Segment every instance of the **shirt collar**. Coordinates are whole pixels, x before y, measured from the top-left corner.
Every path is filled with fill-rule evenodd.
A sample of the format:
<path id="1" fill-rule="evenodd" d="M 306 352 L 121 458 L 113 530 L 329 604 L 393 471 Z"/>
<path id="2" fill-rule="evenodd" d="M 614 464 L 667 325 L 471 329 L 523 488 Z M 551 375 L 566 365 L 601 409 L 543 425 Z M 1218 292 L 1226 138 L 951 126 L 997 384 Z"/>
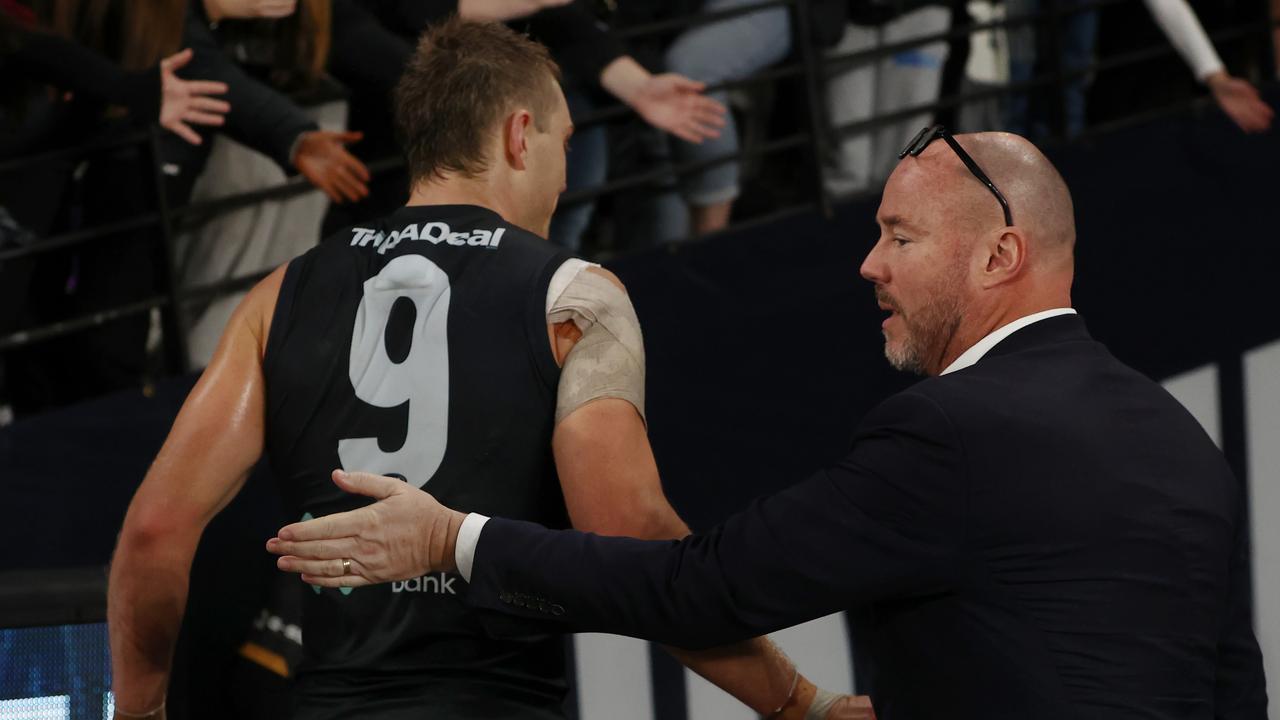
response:
<path id="1" fill-rule="evenodd" d="M 944 375 L 972 366 L 980 360 L 994 347 L 1000 342 L 1015 332 L 1032 324 L 1049 318 L 1076 313 L 1073 308 L 1056 308 L 1028 315 L 1007 324 L 997 329 L 980 340 L 964 352 L 945 369 L 939 374 Z"/>

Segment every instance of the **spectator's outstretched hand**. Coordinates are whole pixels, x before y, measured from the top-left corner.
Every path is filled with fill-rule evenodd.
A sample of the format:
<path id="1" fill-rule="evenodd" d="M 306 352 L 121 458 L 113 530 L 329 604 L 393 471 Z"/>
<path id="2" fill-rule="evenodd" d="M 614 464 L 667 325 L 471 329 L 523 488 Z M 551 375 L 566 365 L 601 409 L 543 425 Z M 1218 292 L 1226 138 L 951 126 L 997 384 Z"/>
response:
<path id="1" fill-rule="evenodd" d="M 295 167 L 314 185 L 323 192 L 334 202 L 356 201 L 368 196 L 369 171 L 361 161 L 347 151 L 345 146 L 363 139 L 361 132 L 312 131 L 302 135 L 293 159 Z"/>
<path id="2" fill-rule="evenodd" d="M 220 4 L 221 16 L 226 18 L 247 19 L 259 18 L 276 19 L 290 16 L 297 10 L 297 0 L 224 0 Z"/>
<path id="3" fill-rule="evenodd" d="M 639 88 L 628 102 L 649 124 L 666 131 L 688 142 L 700 144 L 704 139 L 719 137 L 720 128 L 725 126 L 726 109 L 721 103 L 704 95 L 705 84 L 674 73 L 650 76 Z"/>
<path id="4" fill-rule="evenodd" d="M 176 71 L 188 64 L 192 58 L 194 52 L 188 48 L 162 60 L 160 64 L 162 97 L 159 121 L 161 126 L 193 145 L 200 145 L 203 139 L 188 125 L 221 126 L 224 122 L 224 114 L 230 110 L 229 103 L 209 96 L 225 94 L 228 90 L 226 83 L 209 81 L 188 81 L 177 76 Z"/>
<path id="5" fill-rule="evenodd" d="M 1259 133 L 1269 129 L 1274 118 L 1274 110 L 1262 100 L 1256 88 L 1246 81 L 1223 72 L 1219 72 L 1208 77 L 1206 81 L 1219 107 L 1246 133 Z"/>
<path id="6" fill-rule="evenodd" d="M 486 22 L 504 22 L 530 16 L 542 10 L 569 4 L 573 0 L 458 0 L 457 11 L 460 17 L 467 20 Z"/>

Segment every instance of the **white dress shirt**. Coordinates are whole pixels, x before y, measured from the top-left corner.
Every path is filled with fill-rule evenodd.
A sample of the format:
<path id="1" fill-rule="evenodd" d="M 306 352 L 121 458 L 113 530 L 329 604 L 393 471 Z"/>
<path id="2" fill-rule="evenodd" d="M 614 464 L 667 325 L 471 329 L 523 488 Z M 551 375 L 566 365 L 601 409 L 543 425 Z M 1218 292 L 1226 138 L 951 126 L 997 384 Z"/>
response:
<path id="1" fill-rule="evenodd" d="M 1077 314 L 1073 308 L 1057 308 L 1036 313 L 1020 318 L 1005 325 L 992 332 L 977 342 L 958 357 L 939 374 L 945 375 L 974 365 L 996 345 L 1013 333 L 1036 322 L 1053 317 L 1070 314 Z"/>
<path id="2" fill-rule="evenodd" d="M 1020 318 L 1001 327 L 980 340 L 963 353 L 940 374 L 945 375 L 974 365 L 997 344 L 1015 332 L 1036 322 L 1053 317 L 1077 313 L 1073 308 L 1058 308 L 1040 312 Z M 458 570 L 465 581 L 470 582 L 476 549 L 484 525 L 489 517 L 471 512 L 464 520 L 460 528 L 455 547 L 455 559 Z"/>

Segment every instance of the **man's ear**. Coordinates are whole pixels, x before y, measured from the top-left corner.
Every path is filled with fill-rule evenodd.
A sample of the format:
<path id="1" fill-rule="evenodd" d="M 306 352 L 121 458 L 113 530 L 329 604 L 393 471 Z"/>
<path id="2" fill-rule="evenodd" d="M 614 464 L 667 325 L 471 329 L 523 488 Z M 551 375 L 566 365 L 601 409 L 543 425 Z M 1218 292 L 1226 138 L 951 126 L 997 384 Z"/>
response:
<path id="1" fill-rule="evenodd" d="M 1027 265 L 1027 238 L 1020 228 L 1013 226 L 1003 228 L 998 236 L 987 245 L 988 255 L 982 277 L 982 287 L 987 288 L 994 287 L 1013 280 L 1019 277 Z"/>
<path id="2" fill-rule="evenodd" d="M 531 113 L 524 109 L 520 109 L 509 115 L 504 125 L 505 156 L 508 162 L 512 167 L 518 170 L 525 170 L 528 151 L 528 136 L 532 131 L 533 119 Z"/>

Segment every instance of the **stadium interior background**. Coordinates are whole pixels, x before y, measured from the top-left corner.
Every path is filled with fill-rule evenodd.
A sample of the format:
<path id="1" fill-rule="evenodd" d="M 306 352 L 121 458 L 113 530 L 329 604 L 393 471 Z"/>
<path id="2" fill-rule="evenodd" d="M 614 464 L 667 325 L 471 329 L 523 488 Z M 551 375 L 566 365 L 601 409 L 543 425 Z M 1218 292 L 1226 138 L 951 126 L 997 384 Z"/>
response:
<path id="1" fill-rule="evenodd" d="M 1270 697 L 1280 692 L 1280 526 L 1265 521 L 1280 511 L 1280 231 L 1280 131 L 1241 133 L 1198 84 L 1138 0 L 1043 3 L 1038 15 L 1007 16 L 983 3 L 955 3 L 943 32 L 848 53 L 833 53 L 804 40 L 816 21 L 808 0 L 771 0 L 762 6 L 787 8 L 795 41 L 784 60 L 727 84 L 743 138 L 737 154 L 653 170 L 620 164 L 600 185 L 568 192 L 562 207 L 595 203 L 581 251 L 613 269 L 627 284 L 645 329 L 651 437 L 670 501 L 694 529 L 708 527 L 765 493 L 784 487 L 842 453 L 860 417 L 883 398 L 914 381 L 885 364 L 871 289 L 856 269 L 878 233 L 873 220 L 879 186 L 834 194 L 827 159 L 843 139 L 903 125 L 939 121 L 966 131 L 965 123 L 1027 91 L 1045 123 L 1038 139 L 1074 192 L 1079 230 L 1076 304 L 1094 334 L 1123 360 L 1165 384 L 1201 421 L 1250 490 L 1255 622 L 1270 674 Z M 268 271 L 238 257 L 219 277 L 193 282 L 179 265 L 192 237 L 265 223 L 300 248 L 317 241 L 327 201 L 303 180 L 225 178 L 181 206 L 166 197 L 165 169 L 154 161 L 159 128 L 137 127 L 63 138 L 60 145 L 0 158 L 0 202 L 17 218 L 39 214 L 50 229 L 0 248 L 0 475 L 0 719 L 110 717 L 109 664 L 105 642 L 105 571 L 124 510 L 199 371 L 193 327 Z M 210 526 L 197 557 L 169 703 L 170 718 L 270 717 L 288 695 L 287 683 L 241 651 L 252 634 L 299 632 L 268 611 L 276 570 L 260 544 L 282 523 L 271 480 L 261 467 L 235 502 Z M 576 662 L 570 713 L 585 718 L 749 718 L 752 714 L 644 642 L 585 634 L 567 641 Z M 744 183 L 729 227 L 704 237 L 638 245 L 624 238 L 627 197 L 671 192 L 671 178 L 739 162 Z M 825 110 L 827 80 L 836 72 L 903 57 L 940 43 L 947 47 L 936 90 L 929 99 L 835 125 Z M 1191 2 L 1231 73 L 1255 83 L 1268 105 L 1280 108 L 1274 6 L 1267 0 L 1199 0 Z M 1066 68 L 1052 53 L 1042 53 L 1031 80 L 975 83 L 974 55 L 998 54 L 1005 28 L 1034 27 L 1043 42 L 1074 13 L 1098 12 L 1100 29 L 1094 59 L 1087 67 Z M 833 690 L 855 690 L 859 669 L 843 619 L 838 614 L 779 634 L 780 642 L 818 682 Z M 111 288 L 85 303 L 69 301 L 65 267 L 108 257 L 152 263 L 152 281 Z M 99 335 L 142 324 L 143 361 L 117 386 L 84 381 Z M 623 41 L 640 45 L 742 10 L 614 26 Z M 81 223 L 102 187 L 90 181 L 95 166 L 140 193 L 136 203 Z M 48 208 L 13 205 L 13 188 L 64 172 L 72 187 Z M 1088 122 L 1077 132 L 1064 120 L 1067 87 L 1088 80 Z M 622 106 L 603 105 L 576 124 L 619 132 L 636 119 Z M 393 177 L 401 163 L 391 152 L 364 159 L 375 175 Z M 302 103 L 342 107 L 350 95 L 335 85 Z"/>

